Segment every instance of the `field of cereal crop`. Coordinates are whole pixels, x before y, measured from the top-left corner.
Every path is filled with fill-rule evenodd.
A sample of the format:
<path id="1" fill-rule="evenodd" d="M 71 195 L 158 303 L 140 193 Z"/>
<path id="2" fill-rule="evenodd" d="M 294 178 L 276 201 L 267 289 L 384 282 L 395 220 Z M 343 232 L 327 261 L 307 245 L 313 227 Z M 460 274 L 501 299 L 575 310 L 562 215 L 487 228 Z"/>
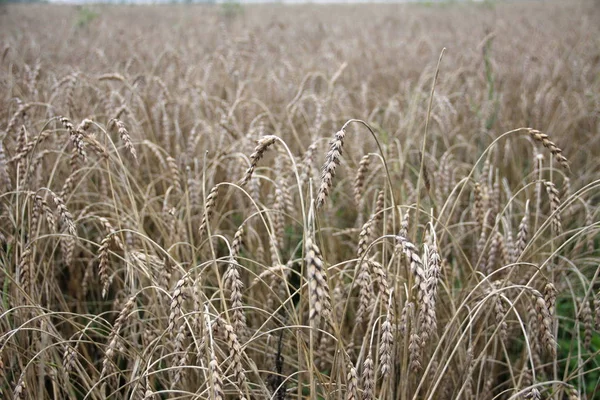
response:
<path id="1" fill-rule="evenodd" d="M 3 5 L 0 15 L 0 399 L 211 399 L 409 400 L 416 399 L 600 399 L 600 5 L 595 1 L 417 5 L 195 5 L 113 6 Z"/>

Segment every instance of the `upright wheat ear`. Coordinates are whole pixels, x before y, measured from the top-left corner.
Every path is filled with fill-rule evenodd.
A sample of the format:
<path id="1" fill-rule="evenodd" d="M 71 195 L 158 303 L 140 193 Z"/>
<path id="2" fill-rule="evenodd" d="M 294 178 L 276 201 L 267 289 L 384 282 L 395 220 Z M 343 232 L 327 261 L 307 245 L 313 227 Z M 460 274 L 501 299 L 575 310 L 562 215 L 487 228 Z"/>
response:
<path id="1" fill-rule="evenodd" d="M 310 321 L 317 323 L 320 317 L 328 318 L 331 310 L 329 290 L 326 278 L 323 262 L 319 248 L 313 241 L 311 237 L 307 236 L 305 245 L 307 276 L 308 282 L 310 307 L 309 316 Z"/>
<path id="2" fill-rule="evenodd" d="M 332 182 L 336 169 L 337 165 L 339 165 L 342 154 L 343 141 L 346 133 L 344 130 L 339 130 L 330 143 L 330 149 L 326 155 L 326 159 L 322 169 L 321 182 L 316 199 L 316 204 L 317 208 L 322 207 L 327 197 L 332 186 Z"/>

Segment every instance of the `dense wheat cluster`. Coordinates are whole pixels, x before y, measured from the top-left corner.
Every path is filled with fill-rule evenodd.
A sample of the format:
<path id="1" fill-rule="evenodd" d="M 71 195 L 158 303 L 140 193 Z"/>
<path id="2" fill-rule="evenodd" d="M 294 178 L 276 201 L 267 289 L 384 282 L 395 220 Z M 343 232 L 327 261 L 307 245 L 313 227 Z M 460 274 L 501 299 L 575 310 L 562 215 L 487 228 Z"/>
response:
<path id="1" fill-rule="evenodd" d="M 353 399 L 600 399 L 600 249 L 600 12 L 592 2 L 418 6 L 96 6 L 89 8 L 44 5 L 0 8 L 0 399 Z"/>

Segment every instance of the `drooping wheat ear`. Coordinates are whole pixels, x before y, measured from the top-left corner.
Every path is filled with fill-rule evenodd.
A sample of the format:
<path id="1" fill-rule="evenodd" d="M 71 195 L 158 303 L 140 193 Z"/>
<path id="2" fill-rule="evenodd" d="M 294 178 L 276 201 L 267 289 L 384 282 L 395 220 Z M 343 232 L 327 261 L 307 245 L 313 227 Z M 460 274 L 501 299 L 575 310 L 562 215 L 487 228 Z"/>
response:
<path id="1" fill-rule="evenodd" d="M 78 154 L 84 162 L 86 160 L 86 156 L 85 147 L 83 139 L 83 133 L 79 130 L 75 130 L 73 124 L 69 118 L 62 116 L 58 118 L 63 126 L 68 132 L 71 140 Z"/>
<path id="2" fill-rule="evenodd" d="M 588 253 L 593 254 L 595 250 L 594 243 L 595 235 L 597 234 L 593 231 L 595 230 L 590 230 L 590 231 L 586 237 L 586 249 Z M 585 227 L 586 226 L 591 226 L 594 224 L 592 211 L 590 210 L 591 206 L 589 203 L 586 207 Z"/>
<path id="3" fill-rule="evenodd" d="M 518 228 L 517 240 L 515 246 L 515 252 L 514 256 L 515 261 L 519 259 L 525 250 L 527 245 L 529 229 L 529 208 L 528 206 L 529 202 L 527 202 L 525 212 L 521 221 Z"/>
<path id="4" fill-rule="evenodd" d="M 106 298 L 110 284 L 110 277 L 108 269 L 109 267 L 109 250 L 110 244 L 113 240 L 111 238 L 112 234 L 108 234 L 102 240 L 98 251 L 99 269 L 98 268 L 100 280 L 102 284 L 102 297 Z"/>
<path id="5" fill-rule="evenodd" d="M 32 251 L 32 245 L 27 245 L 23 251 L 21 255 L 18 267 L 19 272 L 18 277 L 18 283 L 24 291 L 30 295 L 34 294 L 33 293 L 33 280 L 34 272 L 33 268 Z"/>
<path id="6" fill-rule="evenodd" d="M 302 161 L 301 167 L 301 171 L 300 180 L 303 185 L 307 184 L 307 183 L 312 177 L 312 167 L 314 160 L 315 153 L 317 149 L 317 142 L 313 142 L 307 149 Z"/>
<path id="7" fill-rule="evenodd" d="M 553 359 L 556 358 L 556 341 L 553 335 L 553 319 L 549 312 L 547 304 L 540 292 L 534 291 L 534 300 L 537 317 L 540 339 L 547 352 Z"/>
<path id="8" fill-rule="evenodd" d="M 284 182 L 278 182 L 275 188 L 275 201 L 273 205 L 273 209 L 274 213 L 273 218 L 273 232 L 275 237 L 275 241 L 278 247 L 283 247 L 284 243 L 285 233 L 285 217 L 286 209 L 283 189 L 282 189 Z"/>
<path id="9" fill-rule="evenodd" d="M 63 354 L 63 360 L 62 365 L 64 373 L 68 376 L 72 372 L 75 367 L 77 357 L 77 353 L 72 346 L 67 344 L 65 346 L 65 350 Z"/>
<path id="10" fill-rule="evenodd" d="M 370 350 L 367 355 L 363 364 L 362 378 L 363 392 L 362 400 L 370 400 L 374 399 L 374 390 L 375 386 L 374 375 L 374 365 L 372 355 Z"/>
<path id="11" fill-rule="evenodd" d="M 68 210 L 62 198 L 52 192 L 50 193 L 57 208 L 59 215 L 61 223 L 65 226 L 69 234 L 73 236 L 77 236 L 76 228 L 74 223 L 72 214 Z"/>
<path id="12" fill-rule="evenodd" d="M 233 240 L 231 246 L 231 257 L 235 258 L 239 255 L 242 244 L 243 246 L 244 225 L 240 225 L 237 231 L 235 232 Z"/>
<path id="13" fill-rule="evenodd" d="M 212 395 L 212 400 L 225 400 L 225 395 L 223 391 L 223 379 L 221 376 L 221 369 L 219 366 L 212 343 L 211 342 L 210 361 L 208 364 L 208 368 L 210 379 L 210 384 Z"/>
<path id="14" fill-rule="evenodd" d="M 168 166 L 170 173 L 170 178 L 175 189 L 177 193 L 181 193 L 182 187 L 181 179 L 181 175 L 176 160 L 170 156 L 166 156 L 166 162 Z"/>
<path id="15" fill-rule="evenodd" d="M 16 163 L 20 161 L 24 158 L 28 156 L 33 149 L 48 138 L 52 132 L 47 130 L 43 131 L 37 135 L 30 141 L 24 144 L 24 146 L 18 149 L 17 154 L 8 160 L 9 163 Z"/>
<path id="16" fill-rule="evenodd" d="M 560 212 L 559 214 L 560 204 L 560 197 L 559 192 L 553 182 L 547 181 L 543 181 L 550 200 L 550 207 L 552 214 L 552 227 L 554 235 L 559 235 L 562 230 Z"/>
<path id="17" fill-rule="evenodd" d="M 408 237 L 408 233 L 410 218 L 410 209 L 407 209 L 402 218 L 399 232 L 399 236 L 406 237 Z"/>
<path id="18" fill-rule="evenodd" d="M 579 318 L 579 322 L 583 325 L 584 329 L 584 347 L 586 350 L 590 350 L 590 348 L 593 332 L 593 318 L 592 311 L 590 305 L 589 300 L 585 299 L 580 300 Z"/>
<path id="19" fill-rule="evenodd" d="M 419 307 L 419 320 L 421 327 L 419 332 L 424 344 L 432 333 L 433 323 L 429 309 L 433 307 L 431 296 L 429 295 L 427 285 L 427 280 L 421 259 L 417 253 L 417 248 L 407 238 L 400 236 L 396 236 L 396 252 L 403 251 L 409 262 L 411 272 L 414 276 L 417 289 L 417 299 Z"/>
<path id="20" fill-rule="evenodd" d="M 0 131 L 0 188 L 5 192 L 12 190 L 12 184 L 7 168 L 7 162 L 6 155 L 4 151 L 3 141 L 6 136 L 6 132 Z"/>
<path id="21" fill-rule="evenodd" d="M 497 259 L 499 244 L 499 239 L 500 234 L 494 229 L 489 233 L 492 237 L 491 244 L 489 249 L 487 261 L 485 265 L 483 270 L 486 275 L 490 275 L 495 269 Z"/>
<path id="22" fill-rule="evenodd" d="M 484 213 L 483 196 L 481 186 L 478 181 L 474 186 L 474 198 L 473 213 L 474 218 L 480 229 L 483 229 L 484 215 L 485 211 Z"/>
<path id="23" fill-rule="evenodd" d="M 548 311 L 552 317 L 555 313 L 555 310 L 556 300 L 558 292 L 555 286 L 555 285 L 550 282 L 547 282 L 544 288 L 544 299 L 548 307 Z"/>
<path id="24" fill-rule="evenodd" d="M 382 295 L 382 298 L 385 302 L 387 299 L 388 309 L 393 314 L 393 309 L 391 301 L 392 297 L 392 290 L 391 290 L 386 271 L 382 265 L 373 258 L 370 258 L 367 262 L 371 271 L 373 272 L 373 280 Z"/>
<path id="25" fill-rule="evenodd" d="M 125 249 L 124 245 L 120 237 L 117 233 L 115 229 L 112 225 L 106 218 L 102 217 L 98 217 L 98 219 L 103 226 L 107 233 L 108 234 L 110 234 L 114 244 L 121 250 Z"/>
<path id="26" fill-rule="evenodd" d="M 229 349 L 229 356 L 232 367 L 238 388 L 240 396 L 244 398 L 244 394 L 246 383 L 246 377 L 242 363 L 243 357 L 243 350 L 239 342 L 238 337 L 234 331 L 234 328 L 229 324 L 223 321 L 225 340 Z"/>
<path id="27" fill-rule="evenodd" d="M 175 344 L 173 354 L 175 359 L 173 372 L 171 382 L 171 390 L 176 389 L 184 379 L 186 374 L 186 370 L 194 343 L 190 343 L 184 350 L 183 343 L 185 339 L 185 332 L 186 328 L 185 324 L 181 324 L 177 331 L 177 335 L 175 338 Z"/>
<path id="28" fill-rule="evenodd" d="M 191 342 L 188 348 L 184 349 L 184 344 L 186 337 L 186 325 L 183 323 L 179 323 L 176 334 L 173 341 L 173 355 L 174 361 L 172 365 L 176 367 L 171 370 L 172 374 L 171 387 L 174 390 L 184 378 L 187 362 L 188 355 L 190 348 L 193 344 Z"/>
<path id="29" fill-rule="evenodd" d="M 383 211 L 385 206 L 385 194 L 384 190 L 380 190 L 378 193 L 376 203 L 376 207 L 373 215 L 376 223 L 380 223 L 383 219 L 384 215 Z"/>
<path id="30" fill-rule="evenodd" d="M 112 328 L 108 338 L 108 343 L 102 365 L 100 380 L 110 374 L 114 367 L 112 360 L 119 345 L 119 333 L 121 329 L 125 324 L 129 318 L 132 311 L 135 305 L 136 296 L 134 295 L 130 297 L 121 310 Z"/>
<path id="31" fill-rule="evenodd" d="M 569 170 L 569 165 L 568 161 L 562 154 L 562 150 L 553 142 L 549 139 L 549 136 L 539 131 L 534 129 L 528 128 L 527 130 L 530 136 L 536 141 L 540 142 L 544 147 L 548 148 L 554 157 L 557 162 L 565 169 Z"/>
<path id="32" fill-rule="evenodd" d="M 137 153 L 135 148 L 132 142 L 131 137 L 123 121 L 118 119 L 114 118 L 109 121 L 108 125 L 108 129 L 111 130 L 115 127 L 117 128 L 117 132 L 119 135 L 126 149 L 129 153 L 133 159 L 137 161 Z"/>
<path id="33" fill-rule="evenodd" d="M 307 278 L 309 291 L 309 320 L 317 326 L 321 317 L 327 319 L 331 310 L 329 288 L 327 281 L 326 273 L 320 251 L 313 239 L 311 235 L 307 235 L 305 246 L 305 258 L 307 274 Z"/>
<path id="34" fill-rule="evenodd" d="M 215 185 L 210 191 L 205 202 L 205 210 L 199 229 L 199 233 L 202 238 L 207 231 L 207 226 L 213 214 L 219 190 L 219 185 Z"/>
<path id="35" fill-rule="evenodd" d="M 188 284 L 188 276 L 184 275 L 176 284 L 174 288 L 172 296 L 171 295 L 170 311 L 168 319 L 168 324 L 167 331 L 173 336 L 175 332 L 175 328 L 179 325 L 179 320 L 181 316 L 181 310 L 182 306 L 185 296 L 185 291 Z"/>
<path id="36" fill-rule="evenodd" d="M 502 296 L 499 294 L 495 296 L 494 312 L 495 310 L 495 319 L 497 327 L 501 340 L 506 343 L 508 335 L 508 325 L 506 321 L 506 309 L 503 302 Z"/>
<path id="37" fill-rule="evenodd" d="M 63 259 L 66 266 L 71 266 L 73 260 L 76 242 L 75 237 L 76 236 L 68 235 L 62 237 L 60 241 L 61 251 L 63 255 Z"/>
<path id="38" fill-rule="evenodd" d="M 363 258 L 364 253 L 368 247 L 369 244 L 372 238 L 372 228 L 374 221 L 373 215 L 371 216 L 368 221 L 363 224 L 362 228 L 359 234 L 359 240 L 357 248 L 357 260 Z"/>
<path id="39" fill-rule="evenodd" d="M 564 387 L 564 392 L 569 400 L 580 400 L 581 398 L 579 394 L 578 389 L 574 386 L 570 384 L 564 383 L 562 383 L 563 389 Z"/>
<path id="40" fill-rule="evenodd" d="M 475 369 L 476 361 L 473 352 L 472 344 L 469 344 L 467 351 L 466 357 L 465 364 L 467 368 L 465 372 L 465 380 L 463 394 L 464 392 L 464 398 L 467 399 L 473 398 L 473 392 L 472 394 L 473 384 L 473 373 Z"/>
<path id="41" fill-rule="evenodd" d="M 407 337 L 407 334 L 409 334 L 410 322 L 414 313 L 414 303 L 407 301 L 403 307 L 398 325 L 399 332 L 402 338 Z"/>
<path id="42" fill-rule="evenodd" d="M 431 235 L 432 239 L 430 248 L 427 248 L 426 255 L 427 253 L 427 268 L 426 272 L 427 278 L 427 292 L 430 299 L 430 307 L 428 307 L 429 316 L 429 320 L 432 323 L 431 330 L 435 331 L 437 327 L 437 318 L 435 310 L 435 307 L 437 299 L 437 289 L 441 274 L 442 261 L 438 251 L 437 241 L 435 233 L 433 230 L 433 225 L 430 224 Z"/>
<path id="43" fill-rule="evenodd" d="M 541 400 L 541 395 L 538 389 L 536 388 L 531 388 L 525 395 L 525 399 L 528 400 Z"/>
<path id="44" fill-rule="evenodd" d="M 28 142 L 28 133 L 25 125 L 21 125 L 17 139 L 17 152 L 22 153 Z M 20 186 L 24 185 L 22 181 L 26 178 L 26 163 L 20 162 L 17 166 L 17 172 L 19 177 L 18 182 Z"/>
<path id="45" fill-rule="evenodd" d="M 370 156 L 367 154 L 361 159 L 357 173 L 354 183 L 354 190 L 355 202 L 357 205 L 361 203 L 361 198 L 363 194 L 363 190 L 366 176 L 370 162 Z"/>
<path id="46" fill-rule="evenodd" d="M 24 370 L 20 375 L 19 379 L 17 383 L 13 392 L 13 398 L 16 400 L 24 400 L 26 399 L 26 395 L 25 391 L 26 389 L 25 372 Z"/>
<path id="47" fill-rule="evenodd" d="M 392 356 L 393 338 L 391 318 L 392 314 L 390 311 L 391 309 L 391 304 L 389 304 L 388 307 L 385 320 L 382 325 L 381 330 L 381 338 L 379 350 L 380 368 L 382 376 L 385 378 L 389 377 L 391 371 L 392 361 Z"/>
<path id="48" fill-rule="evenodd" d="M 418 373 L 421 369 L 421 347 L 422 341 L 418 334 L 415 322 L 413 323 L 411 329 L 412 331 L 410 335 L 408 348 L 409 352 L 409 366 L 410 370 L 414 373 Z"/>
<path id="49" fill-rule="evenodd" d="M 346 132 L 342 129 L 336 133 L 330 143 L 329 151 L 327 152 L 325 162 L 322 168 L 321 178 L 321 182 L 316 199 L 316 205 L 318 209 L 323 206 L 331 188 L 337 165 L 339 165 L 342 154 L 343 142 Z"/>
<path id="50" fill-rule="evenodd" d="M 273 135 L 267 135 L 257 140 L 257 145 L 254 150 L 254 151 L 250 156 L 250 160 L 251 162 L 250 166 L 246 171 L 244 177 L 241 179 L 240 184 L 242 186 L 246 185 L 250 180 L 256 168 L 258 163 L 263 156 L 266 151 L 270 146 L 276 142 L 277 137 Z"/>
<path id="51" fill-rule="evenodd" d="M 373 287 L 371 273 L 371 265 L 368 261 L 364 260 L 358 266 L 358 270 L 356 282 L 359 287 L 359 305 L 356 312 L 356 326 L 359 326 L 363 321 L 365 317 L 370 311 L 373 304 Z"/>
<path id="52" fill-rule="evenodd" d="M 358 375 L 355 367 L 350 363 L 349 370 L 347 377 L 347 386 L 345 400 L 359 400 L 358 387 Z"/>
<path id="53" fill-rule="evenodd" d="M 242 282 L 238 268 L 234 257 L 232 257 L 224 276 L 225 286 L 230 291 L 230 297 L 231 307 L 233 311 L 232 316 L 232 323 L 238 336 L 243 337 L 246 326 L 246 319 L 243 308 L 242 297 L 243 282 Z"/>
<path id="54" fill-rule="evenodd" d="M 535 307 L 528 307 L 527 317 L 528 338 L 530 344 L 532 359 L 532 368 L 533 370 L 542 363 L 541 358 L 542 348 L 541 350 L 540 335 L 540 329 L 538 321 L 537 314 Z"/>
<path id="55" fill-rule="evenodd" d="M 77 177 L 80 174 L 81 170 L 77 164 L 77 160 L 79 157 L 76 151 L 74 150 L 70 159 L 71 173 L 64 182 L 61 191 L 59 192 L 59 196 L 64 199 L 68 198 L 72 194 L 75 184 Z"/>

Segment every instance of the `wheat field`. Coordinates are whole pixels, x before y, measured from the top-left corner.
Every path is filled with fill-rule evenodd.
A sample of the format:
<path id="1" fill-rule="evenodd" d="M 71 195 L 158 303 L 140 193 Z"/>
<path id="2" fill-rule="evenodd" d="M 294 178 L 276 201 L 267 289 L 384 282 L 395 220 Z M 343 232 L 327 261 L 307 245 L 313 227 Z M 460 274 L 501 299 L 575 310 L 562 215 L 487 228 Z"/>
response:
<path id="1" fill-rule="evenodd" d="M 0 399 L 275 399 L 369 400 L 374 399 L 600 399 L 600 61 L 600 8 L 596 1 L 415 5 L 320 5 L 110 6 L 0 5 Z"/>

